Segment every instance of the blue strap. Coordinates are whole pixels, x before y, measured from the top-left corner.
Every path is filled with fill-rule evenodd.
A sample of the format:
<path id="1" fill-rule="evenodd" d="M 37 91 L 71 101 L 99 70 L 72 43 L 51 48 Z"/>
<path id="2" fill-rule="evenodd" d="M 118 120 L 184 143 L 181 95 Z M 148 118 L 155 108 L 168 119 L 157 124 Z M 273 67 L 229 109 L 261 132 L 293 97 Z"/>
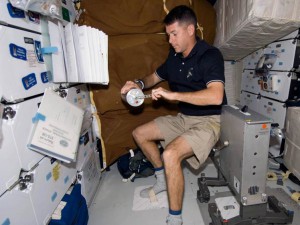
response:
<path id="1" fill-rule="evenodd" d="M 39 121 L 37 120 L 45 121 L 46 120 L 46 116 L 42 115 L 44 114 L 36 113 L 35 117 L 32 118 L 32 123 L 35 123 Z"/>
<path id="2" fill-rule="evenodd" d="M 48 54 L 57 53 L 58 52 L 58 48 L 56 47 L 43 47 L 45 48 L 41 48 L 41 53 L 44 54 Z"/>

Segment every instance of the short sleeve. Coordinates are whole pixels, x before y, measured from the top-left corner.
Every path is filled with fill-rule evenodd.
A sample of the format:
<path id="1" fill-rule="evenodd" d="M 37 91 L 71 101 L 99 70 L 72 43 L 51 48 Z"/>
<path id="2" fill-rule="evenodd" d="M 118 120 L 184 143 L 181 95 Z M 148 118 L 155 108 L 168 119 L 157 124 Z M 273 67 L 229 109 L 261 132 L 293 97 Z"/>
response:
<path id="1" fill-rule="evenodd" d="M 168 56 L 165 62 L 160 66 L 159 66 L 155 72 L 158 77 L 162 80 L 164 80 L 168 81 L 168 64 L 170 63 L 170 59 L 171 59 L 173 55 L 174 57 L 175 52 L 172 48 L 169 52 Z"/>
<path id="2" fill-rule="evenodd" d="M 204 82 L 206 83 L 206 87 L 209 83 L 214 82 L 220 82 L 225 83 L 224 68 L 224 61 L 223 57 L 221 53 L 218 49 L 214 48 L 214 49 L 207 50 L 203 57 L 204 71 Z"/>
<path id="3" fill-rule="evenodd" d="M 162 80 L 167 80 L 168 75 L 167 70 L 167 62 L 164 63 L 160 66 L 159 66 L 155 72 L 156 75 Z"/>

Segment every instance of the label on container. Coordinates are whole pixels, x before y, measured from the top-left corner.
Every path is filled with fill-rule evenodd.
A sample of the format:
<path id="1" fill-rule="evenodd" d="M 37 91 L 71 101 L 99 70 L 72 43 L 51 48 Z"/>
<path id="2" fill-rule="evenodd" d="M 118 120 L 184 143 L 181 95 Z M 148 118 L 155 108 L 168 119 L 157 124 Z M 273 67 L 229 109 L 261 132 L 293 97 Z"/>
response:
<path id="1" fill-rule="evenodd" d="M 9 46 L 11 56 L 18 59 L 22 60 L 27 61 L 27 52 L 25 48 L 21 47 L 11 43 Z"/>
<path id="2" fill-rule="evenodd" d="M 27 90 L 36 85 L 37 83 L 36 77 L 34 73 L 32 73 L 22 78 L 22 82 L 25 89 L 26 90 Z"/>

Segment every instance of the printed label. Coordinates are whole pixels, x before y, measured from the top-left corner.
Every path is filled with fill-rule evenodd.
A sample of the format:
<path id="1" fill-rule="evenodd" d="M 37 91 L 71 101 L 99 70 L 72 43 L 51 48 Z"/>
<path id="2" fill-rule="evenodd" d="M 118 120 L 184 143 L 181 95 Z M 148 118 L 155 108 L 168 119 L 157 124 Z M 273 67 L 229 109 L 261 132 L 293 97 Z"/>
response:
<path id="1" fill-rule="evenodd" d="M 36 85 L 37 83 L 36 77 L 34 73 L 33 73 L 31 74 L 30 74 L 22 78 L 22 82 L 25 89 L 26 90 L 27 90 Z"/>
<path id="2" fill-rule="evenodd" d="M 11 5 L 11 3 L 7 3 L 7 7 L 9 14 L 12 18 L 25 18 L 25 12 L 23 10 L 16 8 Z"/>
<path id="3" fill-rule="evenodd" d="M 24 37 L 24 42 L 27 44 L 34 44 L 34 40 L 32 38 Z"/>
<path id="4" fill-rule="evenodd" d="M 49 81 L 48 77 L 47 72 L 43 72 L 42 71 L 41 76 L 42 83 L 48 83 Z"/>
<path id="5" fill-rule="evenodd" d="M 38 62 L 43 63 L 44 63 L 44 61 L 43 56 L 41 50 L 41 43 L 42 42 L 38 41 L 35 40 L 34 42 L 35 52 L 37 59 Z"/>
<path id="6" fill-rule="evenodd" d="M 11 43 L 9 46 L 11 56 L 15 58 L 20 59 L 26 61 L 27 59 L 27 53 L 25 48 L 21 47 Z"/>
<path id="7" fill-rule="evenodd" d="M 28 66 L 31 67 L 37 67 L 38 65 L 37 59 L 35 53 L 35 51 L 33 50 L 27 50 L 27 58 Z"/>

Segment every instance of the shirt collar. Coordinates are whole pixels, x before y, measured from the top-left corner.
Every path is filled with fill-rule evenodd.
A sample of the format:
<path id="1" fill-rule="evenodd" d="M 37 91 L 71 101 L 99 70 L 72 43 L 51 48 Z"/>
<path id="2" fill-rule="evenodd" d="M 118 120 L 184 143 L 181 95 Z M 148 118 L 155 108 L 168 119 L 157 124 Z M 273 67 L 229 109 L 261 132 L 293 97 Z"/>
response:
<path id="1" fill-rule="evenodd" d="M 197 54 L 197 52 L 200 57 L 209 47 L 209 45 L 203 40 L 201 40 L 197 35 L 196 38 L 196 43 L 195 45 L 187 57 L 184 58 L 182 54 L 183 53 L 177 53 L 175 52 L 174 56 L 177 56 L 185 60 L 186 60 L 192 57 L 196 54 Z"/>

